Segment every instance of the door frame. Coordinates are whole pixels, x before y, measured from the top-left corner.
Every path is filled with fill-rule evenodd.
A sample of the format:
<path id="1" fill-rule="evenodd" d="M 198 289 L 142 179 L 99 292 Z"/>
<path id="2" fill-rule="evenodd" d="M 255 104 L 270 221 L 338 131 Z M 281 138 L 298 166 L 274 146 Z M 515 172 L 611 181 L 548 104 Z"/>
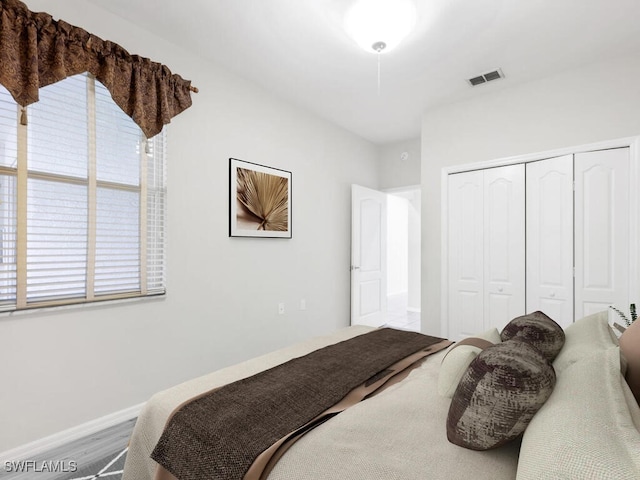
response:
<path id="1" fill-rule="evenodd" d="M 420 244 L 418 253 L 419 257 L 419 261 L 417 267 L 417 277 L 416 281 L 417 285 L 418 296 L 421 297 L 422 281 L 422 270 L 421 266 L 422 260 L 422 200 L 423 197 L 422 192 L 422 185 L 420 184 L 407 185 L 409 186 L 396 187 L 382 190 L 385 193 L 392 195 L 398 195 L 406 198 L 404 194 L 417 192 L 420 197 L 419 214 L 418 219 L 419 227 L 417 233 Z M 422 309 L 421 306 L 421 298 L 419 298 L 419 302 L 420 308 L 413 308 L 409 307 L 407 311 L 421 314 Z M 407 273 L 409 277 L 408 281 L 410 291 L 412 286 L 411 277 L 411 272 Z"/>
<path id="2" fill-rule="evenodd" d="M 522 155 L 441 168 L 441 287 L 441 336 L 446 338 L 449 334 L 448 327 L 448 276 L 447 272 L 448 256 L 448 175 L 451 174 L 543 160 L 564 155 L 588 152 L 598 150 L 621 148 L 629 148 L 630 185 L 637 185 L 640 177 L 639 172 L 640 164 L 640 136 L 634 136 L 606 141 L 598 142 Z M 640 212 L 639 204 L 640 194 L 637 189 L 630 188 L 630 219 L 629 245 L 638 245 L 639 236 Z M 640 253 L 636 248 L 631 248 L 629 254 L 629 292 L 638 292 L 640 283 Z"/>

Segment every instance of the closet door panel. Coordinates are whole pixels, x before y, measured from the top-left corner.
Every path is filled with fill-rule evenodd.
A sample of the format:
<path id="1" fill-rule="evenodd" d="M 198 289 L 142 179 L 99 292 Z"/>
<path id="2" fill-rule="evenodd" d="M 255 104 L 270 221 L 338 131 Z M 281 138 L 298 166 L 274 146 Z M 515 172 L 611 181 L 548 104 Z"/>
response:
<path id="1" fill-rule="evenodd" d="M 567 328 L 574 320 L 573 283 L 573 154 L 559 157 L 528 163 L 526 167 L 526 212 L 527 234 L 526 270 L 527 288 L 527 312 L 542 311 L 562 326 Z"/>
<path id="2" fill-rule="evenodd" d="M 628 265 L 629 253 L 629 148 L 624 148 L 583 153 L 575 155 L 575 216 L 576 318 L 607 309 L 609 305 L 614 305 L 623 310 L 628 309 L 629 299 L 628 285 L 629 279 L 629 269 Z"/>
<path id="3" fill-rule="evenodd" d="M 485 329 L 492 327 L 502 328 L 512 319 L 525 313 L 525 200 L 524 181 L 525 165 L 520 164 L 484 170 L 484 288 L 485 294 L 484 313 Z"/>
<path id="4" fill-rule="evenodd" d="M 483 330 L 483 250 L 482 246 L 483 232 L 483 177 L 482 170 L 449 175 L 448 184 L 448 284 L 449 339 L 456 340 L 476 334 Z"/>

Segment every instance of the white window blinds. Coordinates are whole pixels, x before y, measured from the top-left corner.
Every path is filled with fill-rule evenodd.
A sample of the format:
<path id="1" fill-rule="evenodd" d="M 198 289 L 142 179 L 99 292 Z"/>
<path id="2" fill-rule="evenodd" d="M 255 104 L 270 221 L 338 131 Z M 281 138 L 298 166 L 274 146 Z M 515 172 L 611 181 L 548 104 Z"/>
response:
<path id="1" fill-rule="evenodd" d="M 139 128 L 112 100 L 108 91 L 91 76 L 86 74 L 71 77 L 40 90 L 40 101 L 28 107 L 28 126 L 21 125 L 19 108 L 5 89 L 0 86 L 0 310 L 8 310 L 158 294 L 165 292 L 165 145 L 163 132 L 148 141 Z"/>

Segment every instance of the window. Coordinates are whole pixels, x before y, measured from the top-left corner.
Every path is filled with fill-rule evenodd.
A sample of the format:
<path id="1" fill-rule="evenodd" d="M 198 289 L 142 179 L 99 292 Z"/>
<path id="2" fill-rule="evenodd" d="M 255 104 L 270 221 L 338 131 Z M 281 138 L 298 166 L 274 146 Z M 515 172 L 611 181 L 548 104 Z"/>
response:
<path id="1" fill-rule="evenodd" d="M 158 294 L 165 292 L 164 250 L 165 200 L 165 140 L 163 132 L 147 141 L 139 128 L 113 101 L 108 91 L 89 74 L 74 76 L 40 89 L 40 100 L 28 107 L 28 125 L 21 125 L 19 108 L 5 88 L 0 86 L 0 311 Z"/>

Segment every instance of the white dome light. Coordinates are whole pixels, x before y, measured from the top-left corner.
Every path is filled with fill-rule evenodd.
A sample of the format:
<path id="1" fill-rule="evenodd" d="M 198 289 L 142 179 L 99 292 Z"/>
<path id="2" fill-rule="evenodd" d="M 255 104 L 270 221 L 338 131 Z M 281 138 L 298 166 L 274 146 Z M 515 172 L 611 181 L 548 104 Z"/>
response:
<path id="1" fill-rule="evenodd" d="M 348 34 L 365 50 L 374 53 L 379 53 L 383 50 L 386 52 L 391 50 L 399 44 L 411 31 L 414 27 L 416 22 L 416 8 L 411 0 L 360 0 L 350 8 L 345 17 L 345 28 Z"/>

